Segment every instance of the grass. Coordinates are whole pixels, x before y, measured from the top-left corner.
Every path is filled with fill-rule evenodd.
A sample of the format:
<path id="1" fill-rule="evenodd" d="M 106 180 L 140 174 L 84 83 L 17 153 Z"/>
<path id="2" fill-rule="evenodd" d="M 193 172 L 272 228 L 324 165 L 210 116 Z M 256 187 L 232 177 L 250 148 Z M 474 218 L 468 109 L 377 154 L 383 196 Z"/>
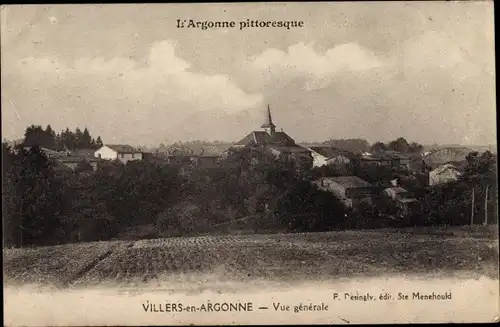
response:
<path id="1" fill-rule="evenodd" d="M 120 284 L 139 284 L 173 275 L 194 273 L 199 274 L 216 275 L 223 280 L 257 278 L 280 280 L 318 279 L 363 276 L 376 276 L 390 274 L 452 274 L 464 272 L 498 278 L 498 243 L 485 228 L 473 230 L 457 228 L 447 230 L 445 234 L 434 233 L 421 229 L 358 231 L 288 234 L 207 236 L 144 240 L 133 242 L 102 242 L 30 249 L 4 250 L 4 269 L 6 282 L 30 283 L 35 282 L 63 285 L 88 285 L 109 282 Z"/>

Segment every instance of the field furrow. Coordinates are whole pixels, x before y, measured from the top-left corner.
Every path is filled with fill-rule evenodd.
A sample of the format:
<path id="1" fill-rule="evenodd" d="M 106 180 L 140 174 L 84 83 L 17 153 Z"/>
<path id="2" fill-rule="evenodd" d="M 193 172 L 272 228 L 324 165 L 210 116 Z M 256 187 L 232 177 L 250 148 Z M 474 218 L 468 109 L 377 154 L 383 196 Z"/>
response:
<path id="1" fill-rule="evenodd" d="M 385 231 L 382 238 L 380 233 L 364 232 L 344 232 L 261 235 L 213 236 L 144 240 L 133 243 L 105 242 L 34 249 L 10 250 L 5 251 L 5 276 L 8 281 L 54 283 L 69 282 L 73 286 L 110 282 L 122 285 L 147 283 L 153 280 L 164 280 L 170 276 L 197 274 L 214 275 L 221 279 L 259 278 L 280 280 L 317 279 L 390 274 L 452 273 L 463 271 L 496 277 L 497 273 L 498 253 L 496 242 L 487 238 L 476 238 L 400 233 L 389 233 Z"/>

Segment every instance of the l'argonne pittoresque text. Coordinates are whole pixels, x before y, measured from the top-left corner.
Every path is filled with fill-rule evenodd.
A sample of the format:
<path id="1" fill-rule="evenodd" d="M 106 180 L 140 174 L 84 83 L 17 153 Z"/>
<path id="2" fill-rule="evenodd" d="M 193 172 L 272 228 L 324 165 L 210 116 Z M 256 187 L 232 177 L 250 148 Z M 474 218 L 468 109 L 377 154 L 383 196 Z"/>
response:
<path id="1" fill-rule="evenodd" d="M 304 27 L 304 22 L 295 20 L 275 20 L 271 21 L 246 19 L 238 22 L 234 21 L 198 21 L 191 19 L 177 19 L 176 24 L 177 28 L 192 28 L 204 30 L 213 29 L 232 29 L 237 28 L 241 30 L 249 28 L 283 28 L 289 30 L 295 28 L 300 28 Z"/>

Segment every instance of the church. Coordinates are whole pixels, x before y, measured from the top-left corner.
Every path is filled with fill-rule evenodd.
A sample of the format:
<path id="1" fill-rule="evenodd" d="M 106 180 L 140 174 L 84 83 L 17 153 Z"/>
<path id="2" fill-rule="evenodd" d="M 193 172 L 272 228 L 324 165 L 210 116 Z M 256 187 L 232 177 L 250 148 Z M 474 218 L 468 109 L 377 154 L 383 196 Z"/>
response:
<path id="1" fill-rule="evenodd" d="M 238 152 L 242 150 L 248 150 L 251 154 L 253 162 L 258 162 L 267 159 L 279 160 L 292 163 L 298 168 L 307 169 L 311 168 L 313 160 L 310 150 L 301 146 L 296 144 L 295 140 L 282 130 L 276 132 L 276 126 L 273 122 L 270 108 L 268 105 L 265 123 L 261 127 L 263 130 L 251 132 L 238 142 L 232 145 L 231 150 Z"/>

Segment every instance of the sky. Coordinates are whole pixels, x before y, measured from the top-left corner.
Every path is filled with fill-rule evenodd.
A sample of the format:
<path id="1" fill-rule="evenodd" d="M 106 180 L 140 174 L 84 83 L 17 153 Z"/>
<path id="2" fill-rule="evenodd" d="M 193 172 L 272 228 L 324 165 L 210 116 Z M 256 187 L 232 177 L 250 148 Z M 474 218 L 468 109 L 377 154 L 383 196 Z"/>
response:
<path id="1" fill-rule="evenodd" d="M 269 104 L 276 125 L 298 141 L 322 141 L 332 138 L 364 138 L 371 142 L 392 140 L 400 137 L 425 144 L 452 144 L 477 145 L 496 144 L 496 128 L 493 2 L 396 2 L 324 3 L 296 3 L 154 4 L 52 5 L 3 6 L 1 10 L 1 72 L 2 138 L 11 140 L 22 137 L 28 124 L 51 125 L 56 131 L 87 127 L 94 137 L 101 136 L 105 143 L 121 143 L 149 145 L 179 141 L 206 140 L 237 141 L 253 130 L 259 130 Z M 239 28 L 238 23 L 245 19 L 271 21 L 303 21 L 303 28 Z M 217 29 L 177 28 L 177 19 L 201 21 L 236 21 L 236 28 Z"/>

